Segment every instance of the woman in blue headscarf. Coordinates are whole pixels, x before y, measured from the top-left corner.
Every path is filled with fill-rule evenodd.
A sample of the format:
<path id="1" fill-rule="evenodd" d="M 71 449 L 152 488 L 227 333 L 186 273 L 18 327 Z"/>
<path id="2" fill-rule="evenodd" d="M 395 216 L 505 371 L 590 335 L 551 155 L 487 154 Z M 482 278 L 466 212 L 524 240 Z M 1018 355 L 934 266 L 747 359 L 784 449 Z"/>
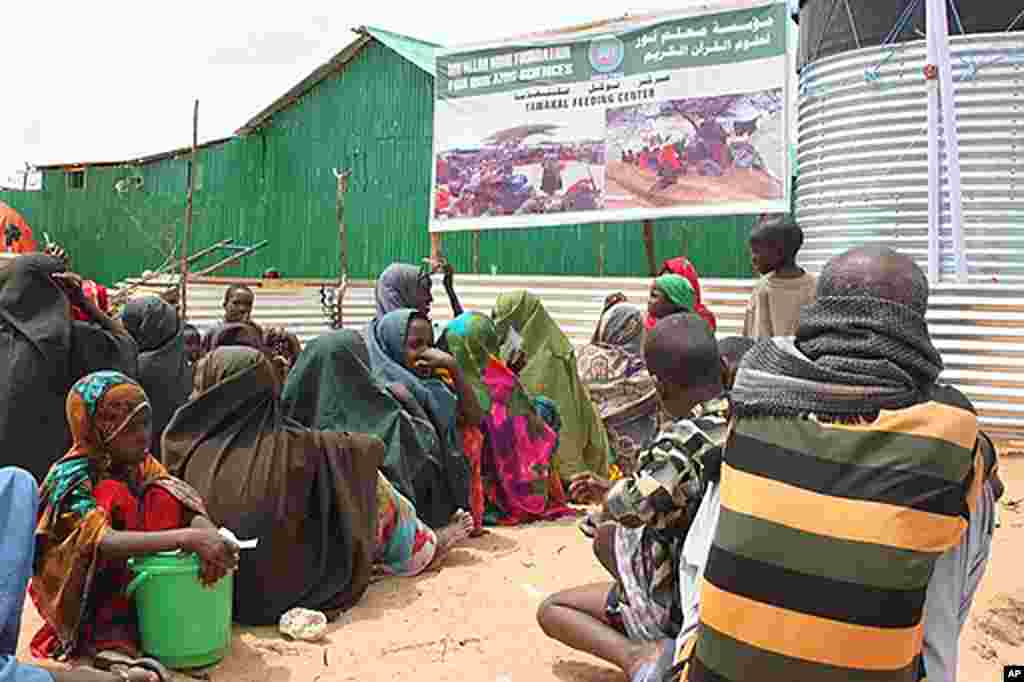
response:
<path id="1" fill-rule="evenodd" d="M 423 313 L 412 309 L 400 309 L 384 315 L 370 324 L 367 342 L 373 371 L 413 415 L 432 425 L 442 446 L 440 461 L 447 490 L 416 490 L 416 503 L 419 514 L 432 525 L 437 519 L 451 517 L 456 511 L 469 509 L 469 466 L 462 449 L 461 426 L 479 426 L 484 415 L 475 392 L 467 382 L 454 357 L 435 348 L 432 325 Z"/>

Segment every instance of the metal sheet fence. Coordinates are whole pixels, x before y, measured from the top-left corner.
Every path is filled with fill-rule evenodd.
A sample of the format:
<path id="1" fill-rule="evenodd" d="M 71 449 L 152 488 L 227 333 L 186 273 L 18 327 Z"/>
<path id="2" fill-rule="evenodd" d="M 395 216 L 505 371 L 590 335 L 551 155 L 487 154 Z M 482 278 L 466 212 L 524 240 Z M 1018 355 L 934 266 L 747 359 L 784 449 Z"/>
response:
<path id="1" fill-rule="evenodd" d="M 1004 451 L 1024 448 L 1024 284 L 977 284 L 966 286 L 943 283 L 934 288 L 928 317 L 933 338 L 946 363 L 943 379 L 958 386 L 977 406 L 984 426 L 1000 441 Z M 455 283 L 464 308 L 489 313 L 500 293 L 527 288 L 540 296 L 549 312 L 577 346 L 589 341 L 608 293 L 622 291 L 632 303 L 645 307 L 650 280 L 641 278 L 593 278 L 571 277 L 460 276 Z M 256 297 L 255 316 L 263 326 L 286 326 L 306 341 L 328 330 L 321 308 L 318 283 L 276 283 L 253 281 Z M 705 302 L 718 318 L 719 337 L 740 334 L 753 280 L 708 279 L 701 281 Z M 189 284 L 189 306 L 191 322 L 205 330 L 221 319 L 224 282 Z M 344 307 L 344 326 L 355 328 L 365 326 L 374 314 L 372 282 L 366 281 L 352 282 Z M 436 285 L 433 317 L 440 322 L 451 318 L 451 310 L 442 288 Z"/>

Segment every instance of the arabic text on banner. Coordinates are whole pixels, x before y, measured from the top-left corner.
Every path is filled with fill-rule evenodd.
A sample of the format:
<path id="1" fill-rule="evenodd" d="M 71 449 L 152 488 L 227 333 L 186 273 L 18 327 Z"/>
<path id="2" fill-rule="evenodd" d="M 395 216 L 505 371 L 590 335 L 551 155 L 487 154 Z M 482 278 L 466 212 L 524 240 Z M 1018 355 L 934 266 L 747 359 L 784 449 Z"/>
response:
<path id="1" fill-rule="evenodd" d="M 740 2 L 714 12 L 617 21 L 598 29 L 444 52 L 438 57 L 435 85 L 434 156 L 430 229 L 436 232 L 613 222 L 661 217 L 785 212 L 789 205 L 790 100 L 794 89 L 787 31 L 793 30 L 784 2 Z"/>

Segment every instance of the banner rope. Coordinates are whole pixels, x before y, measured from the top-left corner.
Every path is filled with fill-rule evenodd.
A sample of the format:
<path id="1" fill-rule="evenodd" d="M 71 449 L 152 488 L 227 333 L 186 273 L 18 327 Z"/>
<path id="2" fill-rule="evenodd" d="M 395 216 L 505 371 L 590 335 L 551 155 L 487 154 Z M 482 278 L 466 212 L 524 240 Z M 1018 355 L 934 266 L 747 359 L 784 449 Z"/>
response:
<path id="1" fill-rule="evenodd" d="M 911 20 L 914 12 L 919 4 L 921 0 L 908 0 L 907 4 L 895 24 L 881 44 L 883 47 L 892 43 L 905 29 Z M 880 69 L 896 54 L 896 49 L 894 46 L 875 66 L 866 68 L 864 72 L 864 78 L 867 83 L 876 83 L 881 79 Z"/>

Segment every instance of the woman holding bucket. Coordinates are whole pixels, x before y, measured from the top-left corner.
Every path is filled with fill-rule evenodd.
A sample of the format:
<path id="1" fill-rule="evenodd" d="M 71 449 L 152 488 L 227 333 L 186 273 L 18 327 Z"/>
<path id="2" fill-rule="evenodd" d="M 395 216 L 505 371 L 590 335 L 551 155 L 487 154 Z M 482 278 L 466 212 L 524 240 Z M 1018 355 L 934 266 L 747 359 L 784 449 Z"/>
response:
<path id="1" fill-rule="evenodd" d="M 71 451 L 52 467 L 41 488 L 36 538 L 37 562 L 29 593 L 45 623 L 32 641 L 32 654 L 43 659 L 94 656 L 97 667 L 126 663 L 165 675 L 160 665 L 150 659 L 132 660 L 140 651 L 135 608 L 125 589 L 132 578 L 125 561 L 131 557 L 178 550 L 199 555 L 201 581 L 210 586 L 238 566 L 238 547 L 221 536 L 207 518 L 203 501 L 189 485 L 169 475 L 162 465 L 149 454 L 151 407 L 140 385 L 120 372 L 106 371 L 89 374 L 72 387 L 65 405 L 73 443 Z"/>

